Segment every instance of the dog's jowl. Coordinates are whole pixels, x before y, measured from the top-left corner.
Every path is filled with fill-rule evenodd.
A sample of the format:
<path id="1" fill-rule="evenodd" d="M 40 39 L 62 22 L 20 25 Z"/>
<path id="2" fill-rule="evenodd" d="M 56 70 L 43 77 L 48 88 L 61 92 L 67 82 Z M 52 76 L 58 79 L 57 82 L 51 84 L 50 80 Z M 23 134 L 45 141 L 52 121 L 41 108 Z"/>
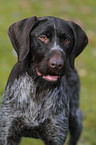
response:
<path id="1" fill-rule="evenodd" d="M 38 138 L 42 140 L 45 145 L 63 145 L 67 137 L 69 130 L 70 132 L 70 139 L 68 143 L 70 145 L 76 145 L 81 133 L 82 129 L 82 119 L 79 107 L 79 87 L 80 87 L 78 74 L 74 67 L 74 61 L 77 56 L 81 53 L 88 43 L 88 39 L 85 33 L 82 28 L 73 22 L 63 20 L 58 18 L 52 17 L 42 17 L 38 18 L 34 16 L 20 21 L 13 24 L 9 27 L 8 32 L 11 42 L 18 56 L 18 61 L 12 70 L 10 75 L 3 95 L 1 104 L 0 123 L 0 145 L 19 145 L 22 137 L 27 137 Z"/>

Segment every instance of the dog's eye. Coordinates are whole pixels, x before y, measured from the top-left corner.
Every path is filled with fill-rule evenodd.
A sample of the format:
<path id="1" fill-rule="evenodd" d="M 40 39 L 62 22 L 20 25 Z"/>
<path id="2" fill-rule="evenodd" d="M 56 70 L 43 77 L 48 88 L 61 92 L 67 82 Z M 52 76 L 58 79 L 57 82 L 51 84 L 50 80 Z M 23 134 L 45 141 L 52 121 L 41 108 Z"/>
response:
<path id="1" fill-rule="evenodd" d="M 48 43 L 49 41 L 49 40 L 46 35 L 43 35 L 39 36 L 39 39 L 45 43 Z"/>
<path id="2" fill-rule="evenodd" d="M 67 45 L 70 43 L 70 40 L 66 38 L 64 41 L 64 44 Z"/>

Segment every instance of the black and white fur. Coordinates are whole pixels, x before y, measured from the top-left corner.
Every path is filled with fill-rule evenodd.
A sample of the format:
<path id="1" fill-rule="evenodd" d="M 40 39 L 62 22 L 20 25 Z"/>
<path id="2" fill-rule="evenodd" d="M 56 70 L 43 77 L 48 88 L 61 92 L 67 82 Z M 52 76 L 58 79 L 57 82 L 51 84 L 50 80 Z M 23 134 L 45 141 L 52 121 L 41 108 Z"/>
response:
<path id="1" fill-rule="evenodd" d="M 45 145 L 63 145 L 66 139 L 69 129 L 70 135 L 69 145 L 76 145 L 82 130 L 82 124 L 81 115 L 79 107 L 79 94 L 80 86 L 78 74 L 74 68 L 74 60 L 83 50 L 87 44 L 88 40 L 86 35 L 84 31 L 76 24 L 72 22 L 53 17 L 42 17 L 38 18 L 34 16 L 15 23 L 11 25 L 8 31 L 9 36 L 12 44 L 18 55 L 18 61 L 14 67 L 10 75 L 2 98 L 0 120 L 0 145 L 18 145 L 22 137 L 27 137 L 38 138 L 42 140 Z"/>

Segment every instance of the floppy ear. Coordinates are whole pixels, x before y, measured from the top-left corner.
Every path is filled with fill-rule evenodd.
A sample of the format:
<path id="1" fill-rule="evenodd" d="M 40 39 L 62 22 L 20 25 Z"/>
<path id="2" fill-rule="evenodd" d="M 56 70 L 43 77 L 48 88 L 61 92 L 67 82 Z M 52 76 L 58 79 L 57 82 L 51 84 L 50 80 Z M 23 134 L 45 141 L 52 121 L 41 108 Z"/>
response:
<path id="1" fill-rule="evenodd" d="M 68 22 L 70 26 L 71 27 L 74 34 L 74 45 L 69 57 L 69 61 L 72 68 L 74 68 L 74 63 L 75 57 L 77 57 L 84 49 L 88 43 L 88 38 L 84 31 L 83 31 L 81 27 L 73 22 L 68 21 L 70 22 Z"/>
<path id="2" fill-rule="evenodd" d="M 33 16 L 33 17 L 28 18 L 15 23 L 10 26 L 8 30 L 8 34 L 12 44 L 18 55 L 18 60 L 19 62 L 24 60 L 28 54 L 29 52 L 29 34 L 34 25 L 37 21 L 37 17 Z"/>

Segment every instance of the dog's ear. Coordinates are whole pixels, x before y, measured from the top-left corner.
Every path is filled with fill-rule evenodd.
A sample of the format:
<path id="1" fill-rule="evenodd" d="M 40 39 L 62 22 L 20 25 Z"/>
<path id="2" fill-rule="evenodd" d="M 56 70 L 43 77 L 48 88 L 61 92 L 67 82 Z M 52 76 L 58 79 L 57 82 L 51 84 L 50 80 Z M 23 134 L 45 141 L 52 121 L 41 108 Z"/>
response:
<path id="1" fill-rule="evenodd" d="M 88 43 L 88 38 L 86 34 L 79 25 L 78 25 L 73 22 L 70 21 L 68 22 L 70 26 L 71 27 L 74 34 L 74 45 L 69 57 L 69 61 L 72 68 L 74 68 L 74 63 L 75 57 L 77 57 L 84 49 Z"/>
<path id="2" fill-rule="evenodd" d="M 12 44 L 18 55 L 18 60 L 19 62 L 24 60 L 28 54 L 29 52 L 29 34 L 31 30 L 35 24 L 38 20 L 37 17 L 33 16 L 33 17 L 28 18 L 15 23 L 10 26 L 8 30 L 8 34 L 10 38 Z"/>

